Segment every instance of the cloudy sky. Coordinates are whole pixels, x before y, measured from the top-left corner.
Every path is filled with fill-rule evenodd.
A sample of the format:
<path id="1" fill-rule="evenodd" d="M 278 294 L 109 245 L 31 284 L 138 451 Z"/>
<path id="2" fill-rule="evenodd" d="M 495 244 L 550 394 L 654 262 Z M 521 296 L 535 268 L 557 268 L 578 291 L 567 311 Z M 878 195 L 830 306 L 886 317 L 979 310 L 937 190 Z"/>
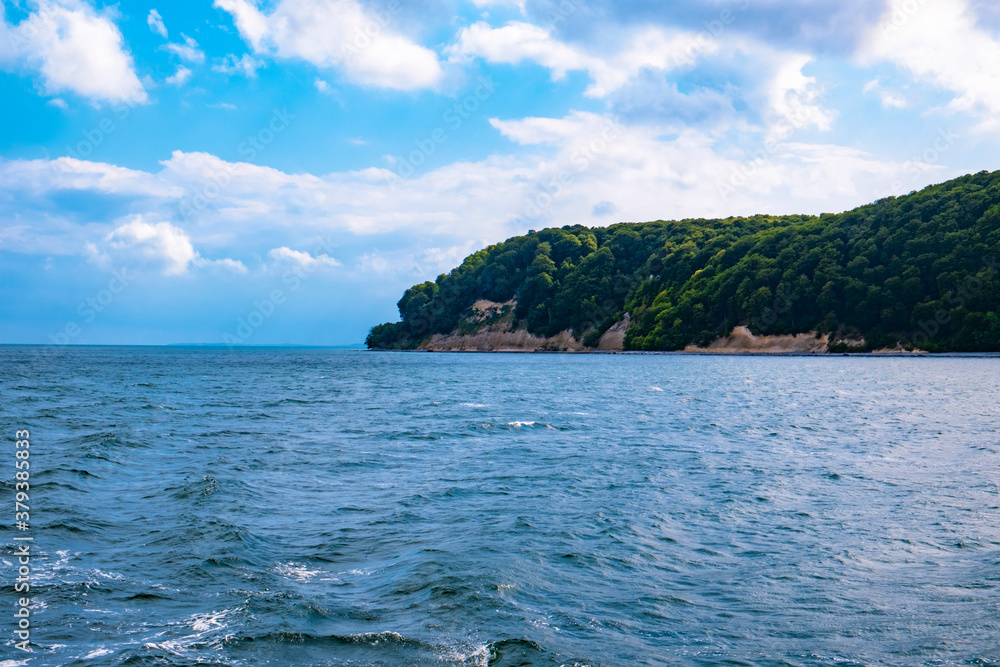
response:
<path id="1" fill-rule="evenodd" d="M 188 1 L 4 0 L 0 10 L 0 343 L 138 343 L 359 344 L 370 325 L 395 318 L 395 303 L 405 287 L 447 271 L 475 250 L 536 227 L 768 213 L 818 213 L 844 210 L 970 172 L 1000 168 L 1000 7 L 992 0 L 689 0 L 194 0 Z"/>

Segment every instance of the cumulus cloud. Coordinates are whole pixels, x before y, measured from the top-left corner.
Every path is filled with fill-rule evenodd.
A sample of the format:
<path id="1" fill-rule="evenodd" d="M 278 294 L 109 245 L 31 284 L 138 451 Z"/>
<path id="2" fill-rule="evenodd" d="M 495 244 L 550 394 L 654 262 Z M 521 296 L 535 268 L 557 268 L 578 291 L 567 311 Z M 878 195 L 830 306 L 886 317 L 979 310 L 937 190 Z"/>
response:
<path id="1" fill-rule="evenodd" d="M 247 54 L 238 57 L 233 54 L 229 54 L 223 59 L 215 63 L 212 67 L 213 70 L 228 75 L 241 74 L 248 78 L 255 78 L 257 72 L 263 65 L 262 61 Z"/>
<path id="2" fill-rule="evenodd" d="M 825 92 L 817 83 L 816 79 L 803 74 L 802 69 L 814 59 L 810 55 L 797 54 L 784 57 L 770 83 L 768 92 L 769 102 L 769 110 L 773 117 L 772 136 L 783 139 L 797 129 L 812 127 L 822 130 L 829 130 L 836 116 L 834 112 L 824 107 L 822 101 Z"/>
<path id="3" fill-rule="evenodd" d="M 452 58 L 479 57 L 491 63 L 518 64 L 527 59 L 549 69 L 556 80 L 563 78 L 568 71 L 587 71 L 593 81 L 586 94 L 592 97 L 604 97 L 618 89 L 645 68 L 669 70 L 691 65 L 699 58 L 717 50 L 718 44 L 713 40 L 695 33 L 669 32 L 656 28 L 644 28 L 631 32 L 623 41 L 628 47 L 603 56 L 594 55 L 579 48 L 559 41 L 547 29 L 524 22 L 511 22 L 500 28 L 494 28 L 483 22 L 465 28 L 458 34 L 457 42 L 447 49 Z"/>
<path id="4" fill-rule="evenodd" d="M 159 267 L 164 275 L 173 276 L 186 274 L 190 265 L 203 266 L 216 265 L 238 273 L 247 273 L 246 267 L 242 263 L 232 259 L 206 260 L 194 249 L 190 237 L 182 230 L 167 222 L 148 223 L 141 215 L 136 215 L 105 236 L 99 244 L 91 242 L 84 247 L 91 260 L 102 266 L 123 261 L 132 263 L 149 264 Z"/>
<path id="5" fill-rule="evenodd" d="M 718 36 L 723 42 L 743 36 L 782 49 L 840 54 L 852 52 L 865 27 L 879 16 L 884 5 L 870 0 L 842 0 L 836 3 L 811 0 L 693 0 L 682 2 L 664 2 L 660 0 L 533 0 L 527 4 L 527 16 L 537 23 L 548 23 L 557 27 L 563 36 L 580 43 L 597 41 L 610 30 L 641 27 L 650 25 Z M 992 0 L 977 0 L 988 4 Z"/>
<path id="6" fill-rule="evenodd" d="M 205 59 L 205 55 L 198 47 L 198 43 L 193 39 L 183 34 L 184 44 L 174 43 L 167 44 L 162 48 L 176 55 L 186 62 L 198 64 L 203 63 Z"/>
<path id="7" fill-rule="evenodd" d="M 711 127 L 730 120 L 736 116 L 733 100 L 726 92 L 704 87 L 698 87 L 685 93 L 680 90 L 677 83 L 668 79 L 662 72 L 646 69 L 613 96 L 612 107 L 617 114 L 630 121 L 652 123 L 673 127 Z"/>
<path id="8" fill-rule="evenodd" d="M 401 90 L 412 90 L 433 87 L 442 79 L 442 71 L 437 55 L 394 30 L 392 13 L 387 10 L 368 11 L 356 0 L 280 0 L 270 14 L 266 14 L 249 0 L 215 0 L 215 5 L 231 14 L 241 35 L 257 53 L 283 58 L 304 60 L 318 67 L 338 70 L 353 82 L 364 85 Z"/>
<path id="9" fill-rule="evenodd" d="M 174 75 L 172 75 L 165 80 L 168 84 L 180 86 L 187 82 L 192 77 L 192 71 L 185 67 L 180 66 Z"/>
<path id="10" fill-rule="evenodd" d="M 877 78 L 866 83 L 863 89 L 864 93 L 878 92 L 881 106 L 886 109 L 903 109 L 909 106 L 908 102 L 906 98 L 883 88 L 880 80 Z"/>
<path id="11" fill-rule="evenodd" d="M 69 91 L 96 102 L 145 103 L 147 95 L 134 70 L 132 58 L 125 48 L 122 35 L 107 12 L 99 13 L 80 0 L 37 0 L 34 11 L 16 26 L 7 22 L 0 4 L 0 67 L 28 69 L 39 73 L 45 93 L 52 95 Z"/>
<path id="12" fill-rule="evenodd" d="M 50 160 L 44 159 L 12 161 L 0 160 L 0 180 L 4 191 L 28 193 L 41 199 L 54 192 L 69 191 L 91 192 L 111 197 L 123 197 L 155 199 L 177 197 L 183 195 L 183 188 L 170 184 L 150 173 L 98 162 L 64 157 Z"/>
<path id="13" fill-rule="evenodd" d="M 818 79 L 803 72 L 815 59 L 810 53 L 782 50 L 737 32 L 737 7 L 716 9 L 715 25 L 697 32 L 655 27 L 648 24 L 631 27 L 609 26 L 603 38 L 587 42 L 568 42 L 557 38 L 554 27 L 546 28 L 515 20 L 497 29 L 482 21 L 461 30 L 447 52 L 455 63 L 478 57 L 490 63 L 515 64 L 530 61 L 549 69 L 556 81 L 571 71 L 585 71 L 592 80 L 584 95 L 607 100 L 610 110 L 628 122 L 654 124 L 668 131 L 693 127 L 718 131 L 762 125 L 773 137 L 784 139 L 798 129 L 814 128 L 822 131 L 831 130 L 837 113 L 826 104 L 826 87 Z M 580 6 L 577 12 L 588 15 L 590 9 Z"/>
<path id="14" fill-rule="evenodd" d="M 455 248 L 472 250 L 533 228 L 594 221 L 669 219 L 739 214 L 819 212 L 849 208 L 876 199 L 905 166 L 843 146 L 775 142 L 760 159 L 739 153 L 707 133 L 689 127 L 668 138 L 652 125 L 621 125 L 605 114 L 577 112 L 558 118 L 492 119 L 493 128 L 519 147 L 516 155 L 497 154 L 479 161 L 451 163 L 406 180 L 388 169 L 376 168 L 319 175 L 286 172 L 252 164 L 228 162 L 210 154 L 175 152 L 154 174 L 68 159 L 0 162 L 0 217 L 17 230 L 4 238 L 5 247 L 55 254 L 94 243 L 95 256 L 129 257 L 175 276 L 208 264 L 196 247 L 217 256 L 240 258 L 265 253 L 272 261 L 314 266 L 355 265 L 363 254 L 388 258 L 403 252 L 406 266 L 431 276 L 456 264 Z M 344 243 L 336 258 L 304 249 L 316 235 L 333 235 Z M 71 201 L 75 196 L 92 203 L 89 215 L 51 206 L 53 201 Z M 109 226 L 109 211 L 116 207 L 129 210 Z M 927 173 L 928 184 L 943 174 Z"/>
<path id="15" fill-rule="evenodd" d="M 949 109 L 993 116 L 1000 111 L 1000 71 L 996 65 L 1000 60 L 1000 40 L 979 25 L 977 14 L 966 0 L 936 0 L 932 2 L 889 2 L 880 20 L 871 26 L 859 51 L 860 60 L 866 64 L 888 61 L 909 72 L 918 80 L 929 83 L 955 94 Z"/>
<path id="16" fill-rule="evenodd" d="M 166 39 L 168 36 L 168 31 L 159 13 L 155 8 L 150 10 L 147 19 L 147 23 L 151 31 Z"/>
<path id="17" fill-rule="evenodd" d="M 285 262 L 294 264 L 306 270 L 311 271 L 323 266 L 336 267 L 341 265 L 339 261 L 325 254 L 314 256 L 307 252 L 293 250 L 287 247 L 274 248 L 269 252 L 269 256 L 273 259 L 280 262 Z"/>

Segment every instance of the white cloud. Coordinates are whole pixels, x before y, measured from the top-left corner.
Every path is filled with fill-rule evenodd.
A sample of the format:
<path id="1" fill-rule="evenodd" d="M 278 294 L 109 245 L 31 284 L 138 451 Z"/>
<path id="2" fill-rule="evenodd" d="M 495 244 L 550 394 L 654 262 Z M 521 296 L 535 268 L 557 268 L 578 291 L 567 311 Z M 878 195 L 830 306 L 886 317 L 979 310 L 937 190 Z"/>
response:
<path id="1" fill-rule="evenodd" d="M 506 6 L 519 8 L 523 14 L 525 7 L 525 0 L 472 0 L 473 4 L 478 7 Z"/>
<path id="2" fill-rule="evenodd" d="M 223 9 L 231 14 L 241 35 L 248 41 L 255 50 L 260 50 L 265 47 L 264 42 L 271 30 L 266 17 L 252 3 L 245 0 L 216 0 L 214 6 Z"/>
<path id="3" fill-rule="evenodd" d="M 178 56 L 186 62 L 198 64 L 203 63 L 205 59 L 204 53 L 198 48 L 198 44 L 194 39 L 182 34 L 182 36 L 185 40 L 183 44 L 172 43 L 164 45 L 162 48 Z"/>
<path id="4" fill-rule="evenodd" d="M 863 93 L 869 93 L 874 91 L 878 91 L 881 106 L 886 109 L 903 109 L 910 105 L 906 98 L 902 96 L 881 88 L 881 81 L 877 78 L 866 83 L 863 89 Z"/>
<path id="5" fill-rule="evenodd" d="M 237 274 L 246 275 L 248 271 L 245 265 L 241 261 L 226 258 L 215 260 L 207 260 L 199 256 L 194 261 L 195 265 L 201 267 L 217 267 L 222 268 Z"/>
<path id="6" fill-rule="evenodd" d="M 98 249 L 96 245 L 87 246 L 91 253 L 103 261 L 108 257 L 108 253 L 125 254 L 148 261 L 162 262 L 164 275 L 178 275 L 186 272 L 189 264 L 198 256 L 194 249 L 188 236 L 181 230 L 166 222 L 152 224 L 144 221 L 142 216 L 135 216 L 132 220 L 118 227 L 103 239 L 103 249 Z"/>
<path id="7" fill-rule="evenodd" d="M 155 8 L 150 10 L 147 19 L 147 23 L 151 31 L 166 39 L 168 36 L 168 31 L 159 13 Z"/>
<path id="8" fill-rule="evenodd" d="M 534 117 L 507 121 L 496 119 L 490 119 L 491 125 L 512 141 L 522 145 L 533 145 L 544 144 L 564 146 L 574 141 L 587 141 L 592 137 L 601 135 L 606 128 L 617 134 L 621 134 L 621 128 L 608 119 L 598 114 L 587 112 L 574 112 L 568 116 L 563 118 Z"/>
<path id="9" fill-rule="evenodd" d="M 553 77 L 558 80 L 564 77 L 567 71 L 588 69 L 598 62 L 584 53 L 555 39 L 543 28 L 525 22 L 512 22 L 501 28 L 494 28 L 482 21 L 462 30 L 455 45 L 448 50 L 452 55 L 480 57 L 492 63 L 518 64 L 524 60 L 531 60 L 551 70 Z"/>
<path id="10" fill-rule="evenodd" d="M 99 14 L 81 0 L 38 0 L 36 10 L 16 26 L 9 24 L 0 10 L 0 66 L 29 68 L 39 73 L 46 93 L 51 95 L 70 91 L 97 102 L 143 103 L 148 99 L 146 93 L 134 70 L 131 55 L 125 50 L 123 36 L 107 14 Z"/>
<path id="11" fill-rule="evenodd" d="M 181 86 L 191 78 L 192 74 L 191 70 L 183 66 L 180 66 L 174 75 L 172 75 L 165 80 L 167 84 Z"/>
<path id="12" fill-rule="evenodd" d="M 500 28 L 494 28 L 482 21 L 462 30 L 455 44 L 448 48 L 448 52 L 453 58 L 480 57 L 491 63 L 518 64 L 527 59 L 551 70 L 554 79 L 559 80 L 569 71 L 587 71 L 594 83 L 585 92 L 590 97 L 603 97 L 620 88 L 644 68 L 670 70 L 694 64 L 701 56 L 713 53 L 718 49 L 718 43 L 702 35 L 680 32 L 669 33 L 657 28 L 644 28 L 623 36 L 622 41 L 627 47 L 605 56 L 594 55 L 555 39 L 548 30 L 528 23 L 514 21 Z"/>
<path id="13" fill-rule="evenodd" d="M 890 109 L 903 109 L 908 106 L 908 102 L 904 97 L 896 95 L 888 91 L 881 91 L 880 96 L 880 102 L 883 108 Z"/>
<path id="14" fill-rule="evenodd" d="M 363 254 L 359 259 L 358 264 L 361 271 L 368 273 L 386 273 L 390 267 L 389 261 L 377 251 L 376 252 Z"/>
<path id="15" fill-rule="evenodd" d="M 357 0 L 280 0 L 268 16 L 248 0 L 215 0 L 215 5 L 231 14 L 240 33 L 256 53 L 305 60 L 318 67 L 336 69 L 356 83 L 399 90 L 411 90 L 433 87 L 441 80 L 442 70 L 436 54 L 393 30 L 393 16 L 387 9 L 376 12 L 367 11 Z"/>
<path id="16" fill-rule="evenodd" d="M 154 199 L 180 197 L 183 193 L 183 189 L 149 173 L 102 163 L 65 157 L 52 160 L 0 161 L 0 182 L 5 190 L 28 192 L 43 198 L 46 193 L 61 191 L 82 191 L 115 196 L 148 197 Z"/>
<path id="17" fill-rule="evenodd" d="M 314 84 L 317 90 L 322 93 L 327 93 L 331 90 L 328 82 L 319 78 L 314 79 Z"/>
<path id="18" fill-rule="evenodd" d="M 269 252 L 269 256 L 276 261 L 292 263 L 310 271 L 323 266 L 335 267 L 340 266 L 340 262 L 326 254 L 322 254 L 314 257 L 310 253 L 302 251 L 296 251 L 286 247 L 274 248 Z"/>
<path id="19" fill-rule="evenodd" d="M 772 116 L 771 136 L 783 139 L 795 130 L 810 127 L 815 127 L 820 130 L 829 130 L 836 116 L 834 112 L 823 107 L 822 102 L 825 92 L 817 83 L 815 78 L 804 75 L 801 70 L 813 60 L 812 56 L 801 54 L 785 54 L 768 88 L 769 111 Z"/>
<path id="20" fill-rule="evenodd" d="M 874 200 L 905 167 L 841 146 L 778 142 L 758 164 L 704 133 L 690 129 L 666 139 L 653 127 L 617 125 L 605 115 L 577 112 L 562 118 L 493 119 L 493 127 L 524 148 L 520 157 L 496 155 L 480 161 L 452 163 L 406 181 L 388 169 L 375 168 L 322 175 L 290 174 L 268 167 L 228 162 L 210 154 L 175 152 L 157 173 L 136 172 L 107 165 L 68 160 L 0 162 L 0 212 L 11 226 L 27 226 L 4 243 L 51 254 L 64 250 L 67 240 L 103 238 L 161 256 L 166 270 L 178 273 L 195 262 L 195 243 L 223 256 L 249 256 L 266 243 L 274 260 L 331 263 L 332 257 L 298 254 L 316 235 L 335 235 L 352 248 L 351 264 L 374 244 L 404 249 L 415 258 L 408 266 L 447 270 L 434 248 L 480 247 L 532 228 L 592 221 L 596 207 L 622 220 L 677 219 L 766 212 L 777 214 L 841 210 Z M 76 192 L 107 196 L 107 202 L 127 202 L 131 212 L 144 214 L 143 223 L 106 228 L 104 205 L 96 204 L 91 218 L 50 209 L 49 202 Z M 735 174 L 741 175 L 724 197 L 719 195 Z M 180 232 L 173 221 L 183 219 L 186 232 Z M 939 173 L 927 173 L 927 182 L 941 178 Z"/>
<path id="21" fill-rule="evenodd" d="M 206 260 L 194 248 L 190 238 L 183 230 L 166 222 L 150 223 L 145 221 L 142 215 L 135 215 L 105 236 L 99 244 L 91 242 L 86 244 L 85 249 L 91 260 L 101 266 L 108 266 L 122 261 L 159 266 L 164 275 L 175 276 L 187 273 L 189 266 L 217 266 L 239 273 L 247 273 L 246 267 L 240 262 L 232 259 Z"/>
<path id="22" fill-rule="evenodd" d="M 286 246 L 279 248 L 275 248 L 268 253 L 271 258 L 276 261 L 295 265 L 307 271 L 314 271 L 319 268 L 326 266 L 331 267 L 340 266 L 340 262 L 326 254 L 318 255 L 314 257 L 307 252 L 297 250 L 293 250 Z"/>
<path id="23" fill-rule="evenodd" d="M 258 59 L 254 58 L 248 54 L 244 54 L 238 58 L 233 54 L 229 54 L 222 60 L 213 65 L 212 70 L 231 76 L 235 74 L 241 74 L 249 78 L 255 78 L 257 70 L 263 66 L 263 62 Z"/>
<path id="24" fill-rule="evenodd" d="M 918 79 L 953 92 L 956 96 L 950 105 L 951 110 L 974 112 L 986 116 L 1000 112 L 1000 42 L 977 24 L 977 16 L 966 0 L 936 0 L 932 2 L 890 2 L 878 24 L 870 28 L 859 50 L 860 61 L 867 64 L 882 61 L 894 62 L 898 67 L 908 70 Z"/>

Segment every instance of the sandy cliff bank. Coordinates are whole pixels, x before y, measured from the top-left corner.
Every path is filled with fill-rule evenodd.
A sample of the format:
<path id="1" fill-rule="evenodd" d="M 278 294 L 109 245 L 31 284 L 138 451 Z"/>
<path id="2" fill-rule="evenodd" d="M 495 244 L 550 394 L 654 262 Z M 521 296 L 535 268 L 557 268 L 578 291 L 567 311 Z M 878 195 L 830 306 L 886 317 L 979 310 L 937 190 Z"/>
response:
<path id="1" fill-rule="evenodd" d="M 685 348 L 685 352 L 693 352 L 711 354 L 760 354 L 823 353 L 827 352 L 829 343 L 829 335 L 817 336 L 814 332 L 792 335 L 769 335 L 754 336 L 746 326 L 736 326 L 728 337 L 717 339 L 704 348 L 692 345 Z"/>

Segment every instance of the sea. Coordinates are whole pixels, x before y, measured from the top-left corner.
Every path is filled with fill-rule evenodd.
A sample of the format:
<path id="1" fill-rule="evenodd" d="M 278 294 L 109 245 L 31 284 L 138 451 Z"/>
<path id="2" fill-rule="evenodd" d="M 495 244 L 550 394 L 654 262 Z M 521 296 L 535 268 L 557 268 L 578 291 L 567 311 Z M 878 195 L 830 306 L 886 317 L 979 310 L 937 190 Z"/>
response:
<path id="1" fill-rule="evenodd" d="M 1000 665 L 1000 360 L 971 358 L 731 357 L 668 355 L 449 354 L 289 348 L 53 347 L 0 346 L 0 601 L 0 666 L 311 665 L 363 667 L 749 665 Z M 29 653 L 17 647 L 22 593 L 14 593 L 24 544 L 30 545 Z M 29 519 L 15 524 L 15 463 L 30 460 Z M 30 431 L 30 459 L 16 459 L 18 430 Z"/>

